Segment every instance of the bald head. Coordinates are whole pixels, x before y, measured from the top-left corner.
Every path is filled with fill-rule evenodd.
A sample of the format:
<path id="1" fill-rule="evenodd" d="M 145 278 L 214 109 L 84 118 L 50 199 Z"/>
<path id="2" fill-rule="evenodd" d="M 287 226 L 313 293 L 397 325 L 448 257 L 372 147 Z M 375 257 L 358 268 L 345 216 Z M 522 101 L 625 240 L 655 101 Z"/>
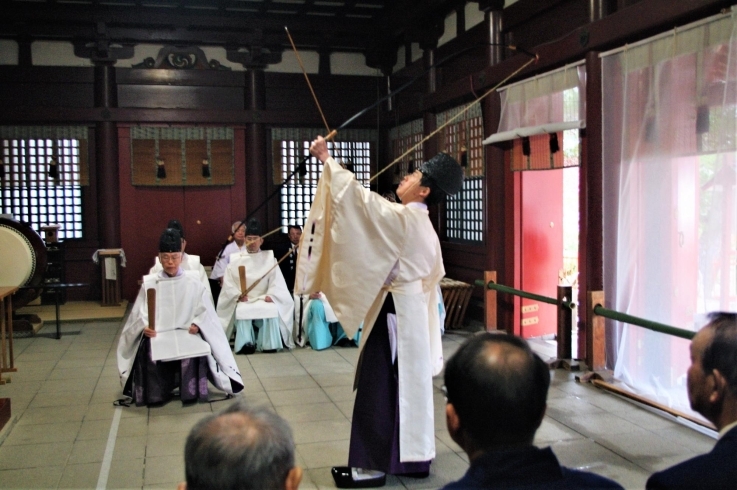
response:
<path id="1" fill-rule="evenodd" d="M 294 466 L 294 445 L 291 430 L 283 419 L 273 412 L 264 408 L 251 409 L 240 400 L 227 408 L 223 413 L 205 418 L 192 429 L 185 446 L 185 464 L 188 489 L 284 489 L 286 480 Z"/>
<path id="2" fill-rule="evenodd" d="M 502 446 L 531 444 L 545 411 L 545 406 L 550 380 L 549 368 L 529 347 L 524 340 L 513 336 L 484 333 L 473 337 L 461 346 L 446 366 L 445 379 L 448 403 L 452 404 L 465 439 L 478 449 L 487 450 Z"/>

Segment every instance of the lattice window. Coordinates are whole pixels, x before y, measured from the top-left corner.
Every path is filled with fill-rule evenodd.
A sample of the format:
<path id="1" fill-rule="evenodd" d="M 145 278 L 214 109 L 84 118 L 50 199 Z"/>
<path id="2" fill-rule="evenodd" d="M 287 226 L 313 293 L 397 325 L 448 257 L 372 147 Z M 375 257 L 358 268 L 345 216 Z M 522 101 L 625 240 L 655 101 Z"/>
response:
<path id="1" fill-rule="evenodd" d="M 483 242 L 483 218 L 484 214 L 483 201 L 484 179 L 477 177 L 467 177 L 464 181 L 463 188 L 454 196 L 448 198 L 446 206 L 446 233 L 449 240 Z"/>
<path id="2" fill-rule="evenodd" d="M 302 176 L 297 171 L 281 189 L 280 223 L 285 233 L 289 224 L 304 224 L 313 201 L 323 164 L 311 156 L 306 162 L 306 174 Z M 304 129 L 273 129 L 272 134 L 272 156 L 274 184 L 282 184 L 294 172 L 305 157 L 309 155 L 309 146 L 316 136 L 324 131 Z M 368 188 L 376 139 L 376 132 L 371 130 L 352 130 L 341 133 L 344 141 L 328 142 L 329 151 L 338 162 L 353 172 L 359 182 Z"/>
<path id="3" fill-rule="evenodd" d="M 455 117 L 454 121 L 447 125 L 440 135 L 440 149 L 455 158 L 464 168 L 465 178 L 462 190 L 455 195 L 448 197 L 445 216 L 447 239 L 453 241 L 483 242 L 484 188 L 483 121 L 480 106 L 477 102 L 462 114 L 466 106 L 451 109 L 437 115 L 436 123 L 438 127 Z"/>
<path id="4" fill-rule="evenodd" d="M 414 148 L 411 152 L 404 156 L 395 166 L 394 171 L 393 184 L 398 185 L 404 176 L 416 170 L 420 164 L 424 161 L 422 145 L 417 145 L 423 138 L 423 129 L 424 125 L 422 119 L 418 119 L 401 125 L 391 129 L 389 135 L 392 147 L 392 156 L 394 161 L 412 148 Z"/>
<path id="5" fill-rule="evenodd" d="M 80 156 L 87 153 L 81 147 L 86 149 L 86 140 L 72 139 L 3 139 L 0 144 L 2 151 L 2 160 L 0 164 L 0 208 L 3 213 L 11 214 L 14 218 L 28 223 L 40 234 L 42 226 L 57 224 L 61 225 L 58 235 L 59 239 L 83 238 L 82 192 L 81 185 L 85 173 Z"/>

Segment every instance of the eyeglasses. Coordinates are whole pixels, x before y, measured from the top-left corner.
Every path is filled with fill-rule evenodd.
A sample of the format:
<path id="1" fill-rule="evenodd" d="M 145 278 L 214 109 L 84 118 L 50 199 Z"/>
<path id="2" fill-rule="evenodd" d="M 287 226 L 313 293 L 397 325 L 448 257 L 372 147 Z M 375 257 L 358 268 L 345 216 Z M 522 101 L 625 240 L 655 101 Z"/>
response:
<path id="1" fill-rule="evenodd" d="M 161 253 L 160 256 L 160 261 L 162 262 L 179 260 L 181 257 L 181 253 Z"/>

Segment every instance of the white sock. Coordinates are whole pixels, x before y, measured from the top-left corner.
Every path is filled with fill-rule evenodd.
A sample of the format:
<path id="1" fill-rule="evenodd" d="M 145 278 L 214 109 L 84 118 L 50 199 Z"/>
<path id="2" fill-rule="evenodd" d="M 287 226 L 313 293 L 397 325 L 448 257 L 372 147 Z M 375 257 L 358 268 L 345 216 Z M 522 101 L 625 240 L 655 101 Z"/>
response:
<path id="1" fill-rule="evenodd" d="M 352 477 L 354 481 L 373 479 L 379 478 L 386 473 L 376 470 L 372 470 L 360 468 L 352 468 Z"/>

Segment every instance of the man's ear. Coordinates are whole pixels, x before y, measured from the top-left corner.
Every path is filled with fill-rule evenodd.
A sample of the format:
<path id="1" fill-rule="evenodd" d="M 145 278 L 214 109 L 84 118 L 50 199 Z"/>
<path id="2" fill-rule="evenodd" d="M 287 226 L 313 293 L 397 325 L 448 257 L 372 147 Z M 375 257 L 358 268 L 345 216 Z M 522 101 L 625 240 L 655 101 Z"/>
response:
<path id="1" fill-rule="evenodd" d="M 454 442 L 456 442 L 459 446 L 464 447 L 462 433 L 461 429 L 460 420 L 453 404 L 449 402 L 446 405 L 446 424 L 450 435 Z"/>
<path id="2" fill-rule="evenodd" d="M 423 200 L 427 198 L 430 194 L 431 190 L 429 187 L 421 186 L 421 184 L 418 188 L 418 195 L 423 198 Z"/>
<path id="3" fill-rule="evenodd" d="M 302 479 L 303 471 L 301 467 L 295 465 L 289 472 L 286 479 L 285 484 L 285 490 L 297 490 Z"/>
<path id="4" fill-rule="evenodd" d="M 713 384 L 712 388 L 709 394 L 709 400 L 712 404 L 718 402 L 726 397 L 728 388 L 728 384 L 726 379 L 721 372 L 716 369 L 712 371 Z"/>

